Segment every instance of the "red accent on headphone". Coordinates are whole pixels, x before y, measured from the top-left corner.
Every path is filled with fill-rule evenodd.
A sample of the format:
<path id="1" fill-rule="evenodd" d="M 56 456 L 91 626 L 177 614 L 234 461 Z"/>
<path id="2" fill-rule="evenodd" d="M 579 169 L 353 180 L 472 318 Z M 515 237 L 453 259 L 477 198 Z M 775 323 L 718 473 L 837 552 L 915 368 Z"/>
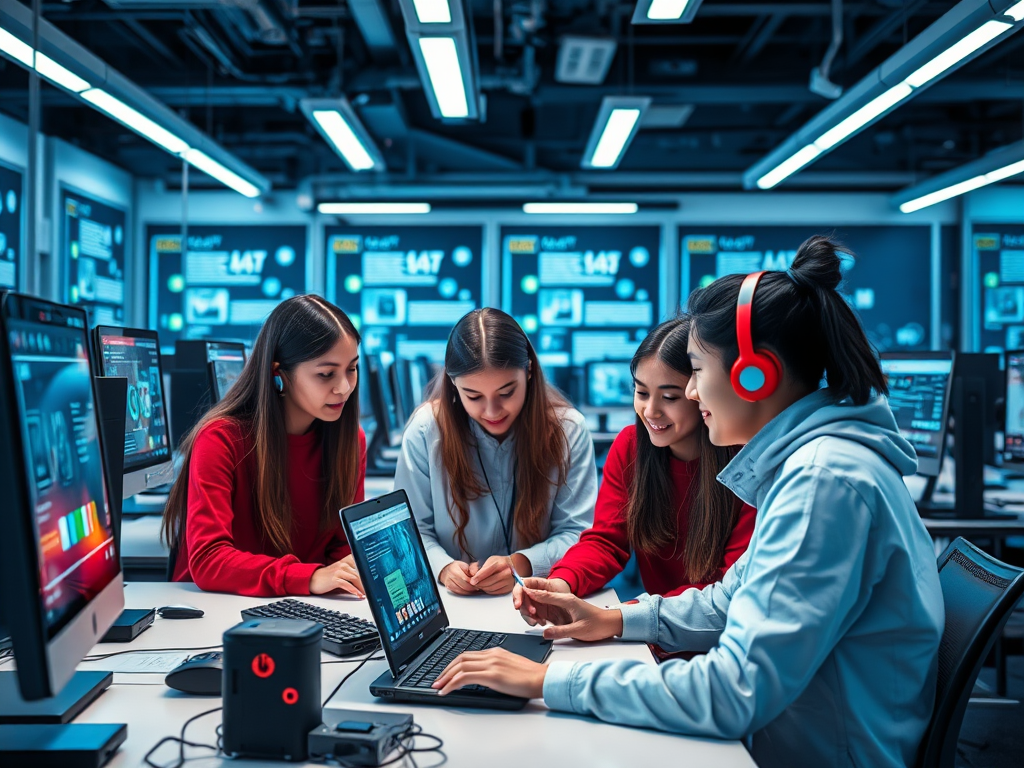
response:
<path id="1" fill-rule="evenodd" d="M 282 699 L 286 705 L 293 705 L 297 703 L 299 699 L 299 693 L 295 688 L 289 687 L 282 692 Z"/>
<path id="2" fill-rule="evenodd" d="M 781 378 L 782 367 L 777 357 L 767 349 L 754 349 L 752 335 L 752 304 L 755 290 L 765 271 L 748 274 L 742 282 L 737 302 L 736 327 L 739 355 L 731 370 L 731 383 L 738 396 L 749 402 L 761 401 L 774 393 Z"/>

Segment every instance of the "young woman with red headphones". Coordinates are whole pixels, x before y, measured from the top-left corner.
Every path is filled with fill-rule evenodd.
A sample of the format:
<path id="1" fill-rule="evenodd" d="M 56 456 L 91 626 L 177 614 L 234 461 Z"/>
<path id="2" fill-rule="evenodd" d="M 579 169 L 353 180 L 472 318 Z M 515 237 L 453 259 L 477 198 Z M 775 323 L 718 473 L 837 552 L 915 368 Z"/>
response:
<path id="1" fill-rule="evenodd" d="M 434 685 L 443 693 L 477 683 L 518 696 L 543 697 L 549 708 L 593 716 L 613 722 L 706 737 L 751 738 L 752 753 L 759 766 L 912 766 L 934 705 L 938 648 L 944 625 L 943 603 L 932 544 L 901 477 L 916 471 L 915 450 L 900 435 L 886 400 L 887 382 L 855 314 L 837 290 L 842 277 L 836 243 L 817 236 L 802 244 L 789 271 L 726 276 L 689 297 L 694 324 L 688 351 L 694 370 L 686 395 L 699 404 L 714 445 L 745 444 L 718 479 L 758 512 L 750 547 L 720 582 L 670 598 L 644 595 L 638 603 L 604 610 L 567 594 L 529 589 L 530 600 L 546 604 L 553 624 L 544 636 L 596 640 L 615 636 L 657 644 L 670 651 L 708 651 L 692 660 L 671 660 L 657 666 L 631 661 L 536 664 L 497 649 L 456 658 Z"/>

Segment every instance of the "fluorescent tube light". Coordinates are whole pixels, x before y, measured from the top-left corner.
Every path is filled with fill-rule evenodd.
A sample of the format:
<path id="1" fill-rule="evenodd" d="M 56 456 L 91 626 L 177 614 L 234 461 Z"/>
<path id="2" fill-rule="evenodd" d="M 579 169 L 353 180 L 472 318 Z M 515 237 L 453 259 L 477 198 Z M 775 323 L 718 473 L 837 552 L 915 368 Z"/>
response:
<path id="1" fill-rule="evenodd" d="M 634 203 L 597 202 L 593 203 L 553 202 L 536 202 L 523 204 L 523 212 L 529 214 L 635 214 L 638 210 L 638 205 Z"/>
<path id="2" fill-rule="evenodd" d="M 1004 11 L 1004 14 L 1011 17 L 1016 21 L 1020 21 L 1024 20 L 1024 0 L 1022 1 Z"/>
<path id="3" fill-rule="evenodd" d="M 447 0 L 413 0 L 413 4 L 417 18 L 422 23 L 452 23 L 451 11 Z"/>
<path id="4" fill-rule="evenodd" d="M 764 190 L 771 189 L 786 178 L 802 168 L 815 159 L 821 154 L 822 150 L 814 144 L 809 144 L 800 150 L 769 172 L 757 180 L 757 186 Z"/>
<path id="5" fill-rule="evenodd" d="M 906 78 L 905 82 L 916 88 L 921 86 L 937 77 L 992 40 L 1014 26 L 998 20 L 990 20 L 938 55 Z"/>
<path id="6" fill-rule="evenodd" d="M 0 28 L 0 51 L 6 54 L 27 67 L 32 67 L 32 57 L 33 51 L 32 47 L 2 28 Z"/>
<path id="7" fill-rule="evenodd" d="M 429 203 L 421 203 L 411 202 L 403 203 L 389 202 L 367 203 L 347 203 L 339 202 L 329 203 L 325 202 L 318 205 L 318 211 L 323 214 L 345 215 L 380 214 L 390 214 L 394 215 L 409 214 L 425 214 L 430 213 L 431 207 Z"/>
<path id="8" fill-rule="evenodd" d="M 420 37 L 419 42 L 420 48 L 440 113 L 445 118 L 467 118 L 469 113 L 464 80 L 454 37 Z"/>
<path id="9" fill-rule="evenodd" d="M 40 75 L 67 89 L 76 93 L 80 93 L 90 88 L 91 84 L 44 54 L 37 52 L 35 68 Z"/>
<path id="10" fill-rule="evenodd" d="M 681 18 L 691 0 L 651 0 L 647 13 L 647 18 L 654 20 L 668 20 Z"/>
<path id="11" fill-rule="evenodd" d="M 815 146 L 824 151 L 834 146 L 856 132 L 901 101 L 911 95 L 913 89 L 906 83 L 900 83 L 869 102 L 851 115 L 826 132 L 814 142 Z"/>
<path id="12" fill-rule="evenodd" d="M 182 155 L 184 160 L 243 195 L 251 198 L 259 196 L 260 191 L 257 187 L 197 149 L 187 149 Z"/>
<path id="13" fill-rule="evenodd" d="M 1024 173 L 1024 160 L 1020 161 L 995 170 L 985 174 L 985 178 L 991 183 L 997 182 L 1019 174 Z"/>
<path id="14" fill-rule="evenodd" d="M 978 176 L 973 178 L 904 203 L 899 206 L 902 213 L 910 213 L 984 186 L 990 183 L 985 176 Z"/>
<path id="15" fill-rule="evenodd" d="M 594 167 L 601 168 L 609 168 L 615 166 L 624 152 L 641 113 L 639 108 L 618 108 L 611 111 L 589 164 Z"/>
<path id="16" fill-rule="evenodd" d="M 180 155 L 186 152 L 189 148 L 186 142 L 118 99 L 99 88 L 93 88 L 80 94 L 82 98 L 136 132 L 173 154 Z"/>
<path id="17" fill-rule="evenodd" d="M 341 113 L 335 110 L 313 110 L 312 116 L 322 128 L 325 134 L 351 169 L 355 171 L 368 170 L 374 168 L 375 162 Z"/>

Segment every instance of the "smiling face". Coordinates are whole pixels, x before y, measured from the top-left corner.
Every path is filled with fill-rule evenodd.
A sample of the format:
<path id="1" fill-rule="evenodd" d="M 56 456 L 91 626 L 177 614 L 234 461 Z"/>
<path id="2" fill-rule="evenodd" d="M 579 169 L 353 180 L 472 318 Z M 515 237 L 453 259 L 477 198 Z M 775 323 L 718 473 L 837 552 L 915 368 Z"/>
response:
<path id="1" fill-rule="evenodd" d="M 275 362 L 274 374 L 282 376 L 285 388 L 284 399 L 286 427 L 289 434 L 304 434 L 317 418 L 328 423 L 339 420 L 347 401 L 358 383 L 358 345 L 354 338 L 343 335 L 325 355 L 299 364 L 290 372 L 281 371 Z"/>
<path id="2" fill-rule="evenodd" d="M 683 460 L 697 459 L 698 447 L 698 431 L 701 425 L 701 417 L 696 404 L 685 399 L 685 391 L 690 378 L 668 366 L 654 355 L 643 360 L 637 365 L 635 377 L 634 408 L 647 430 L 652 443 L 657 447 L 668 447 L 676 458 Z"/>
<path id="3" fill-rule="evenodd" d="M 733 389 L 729 375 L 717 351 L 702 348 L 696 340 L 696 334 L 691 333 L 688 345 L 688 353 L 694 373 L 686 389 L 686 397 L 697 405 L 708 429 L 711 442 L 718 446 L 742 445 L 747 443 L 765 422 L 760 413 L 765 407 L 743 400 Z"/>
<path id="4" fill-rule="evenodd" d="M 459 393 L 460 400 L 468 415 L 493 437 L 504 438 L 523 409 L 526 397 L 528 372 L 521 369 L 506 369 L 489 367 L 475 373 L 454 377 L 453 381 Z"/>

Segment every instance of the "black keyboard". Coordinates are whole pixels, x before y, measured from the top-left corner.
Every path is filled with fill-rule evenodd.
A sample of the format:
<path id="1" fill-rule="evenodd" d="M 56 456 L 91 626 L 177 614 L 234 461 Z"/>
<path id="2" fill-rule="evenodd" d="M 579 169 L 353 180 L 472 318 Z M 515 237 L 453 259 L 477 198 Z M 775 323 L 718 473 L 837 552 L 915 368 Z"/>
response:
<path id="1" fill-rule="evenodd" d="M 267 618 L 272 619 L 293 619 L 308 620 L 320 623 L 324 628 L 321 646 L 323 651 L 338 656 L 349 656 L 374 647 L 379 641 L 377 630 L 373 623 L 347 614 L 323 608 L 290 598 L 272 603 L 246 609 L 241 612 L 243 619 Z"/>
<path id="2" fill-rule="evenodd" d="M 437 678 L 451 662 L 460 654 L 469 651 L 477 651 L 501 645 L 506 638 L 505 634 L 459 629 L 450 629 L 445 632 L 447 636 L 442 644 L 435 649 L 428 658 L 423 661 L 402 684 L 402 686 L 429 689 Z M 485 690 L 485 686 L 473 685 L 460 689 L 464 691 Z"/>

